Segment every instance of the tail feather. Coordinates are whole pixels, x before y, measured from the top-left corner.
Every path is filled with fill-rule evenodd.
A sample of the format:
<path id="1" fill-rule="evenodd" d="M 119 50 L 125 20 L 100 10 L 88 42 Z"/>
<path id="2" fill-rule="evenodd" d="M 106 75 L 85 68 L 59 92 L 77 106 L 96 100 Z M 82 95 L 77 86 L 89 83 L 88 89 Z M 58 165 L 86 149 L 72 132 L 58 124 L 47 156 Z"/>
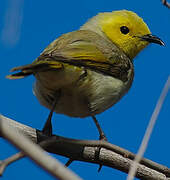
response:
<path id="1" fill-rule="evenodd" d="M 7 75 L 6 78 L 11 79 L 19 79 L 23 78 L 32 74 L 32 73 L 19 72 L 11 75 Z"/>
<path id="2" fill-rule="evenodd" d="M 39 72 L 51 70 L 54 69 L 52 70 L 61 69 L 63 67 L 61 63 L 54 61 L 44 61 L 36 63 L 35 63 L 17 67 L 12 68 L 11 71 L 12 72 L 17 71 L 21 71 L 10 75 L 7 75 L 6 78 L 11 79 L 18 79 L 23 78 L 30 75 L 35 74 L 37 72 Z"/>

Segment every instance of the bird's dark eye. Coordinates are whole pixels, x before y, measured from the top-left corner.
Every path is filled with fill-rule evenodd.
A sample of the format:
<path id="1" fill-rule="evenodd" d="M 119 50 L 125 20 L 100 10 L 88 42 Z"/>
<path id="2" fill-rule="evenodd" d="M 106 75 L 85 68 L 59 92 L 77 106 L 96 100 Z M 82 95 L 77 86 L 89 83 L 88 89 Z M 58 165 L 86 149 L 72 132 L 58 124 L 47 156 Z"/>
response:
<path id="1" fill-rule="evenodd" d="M 124 34 L 128 34 L 129 32 L 129 28 L 125 26 L 121 26 L 120 29 L 120 31 Z"/>

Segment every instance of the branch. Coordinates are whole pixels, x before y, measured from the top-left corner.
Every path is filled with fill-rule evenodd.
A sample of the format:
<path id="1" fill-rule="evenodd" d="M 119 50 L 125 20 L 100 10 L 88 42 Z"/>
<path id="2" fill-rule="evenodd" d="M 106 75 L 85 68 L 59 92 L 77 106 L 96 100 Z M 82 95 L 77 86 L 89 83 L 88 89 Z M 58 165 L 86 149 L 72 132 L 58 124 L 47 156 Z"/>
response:
<path id="1" fill-rule="evenodd" d="M 162 0 L 162 4 L 169 8 L 170 8 L 170 3 L 168 2 L 166 1 L 168 0 Z"/>
<path id="2" fill-rule="evenodd" d="M 32 159 L 37 164 L 43 168 L 56 178 L 57 178 L 61 180 L 81 180 L 80 178 L 68 169 L 65 167 L 55 159 L 45 153 L 45 151 L 38 146 L 29 139 L 20 133 L 15 131 L 15 129 L 10 125 L 12 124 L 7 123 L 3 116 L 0 116 L 0 131 L 2 136 L 14 145 L 19 149 L 26 155 Z"/>
<path id="3" fill-rule="evenodd" d="M 71 159 L 76 160 L 98 164 L 104 165 L 113 168 L 120 170 L 124 172 L 128 173 L 130 167 L 136 155 L 128 151 L 115 145 L 103 141 L 83 140 L 78 140 L 66 138 L 59 136 L 55 135 L 51 138 L 48 137 L 42 134 L 42 132 L 27 126 L 5 117 L 1 115 L 1 121 L 2 121 L 15 129 L 17 133 L 21 133 L 36 143 L 45 140 L 49 139 L 47 142 L 45 149 L 46 151 L 67 157 Z M 164 180 L 170 177 L 170 169 L 162 165 L 156 163 L 150 160 L 143 158 L 139 165 L 136 173 L 136 177 L 141 179 L 160 180 Z"/>
<path id="4" fill-rule="evenodd" d="M 21 152 L 18 153 L 2 161 L 0 161 L 0 176 L 2 176 L 3 172 L 4 172 L 6 167 L 12 163 L 24 157 L 24 154 Z"/>

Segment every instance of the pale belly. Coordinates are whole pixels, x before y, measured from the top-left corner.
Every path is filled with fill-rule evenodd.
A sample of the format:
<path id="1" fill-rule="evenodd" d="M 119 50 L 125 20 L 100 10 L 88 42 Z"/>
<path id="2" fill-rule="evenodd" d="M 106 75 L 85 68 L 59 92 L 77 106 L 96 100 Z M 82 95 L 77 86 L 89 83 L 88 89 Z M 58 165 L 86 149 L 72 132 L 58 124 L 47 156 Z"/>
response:
<path id="1" fill-rule="evenodd" d="M 87 69 L 87 74 L 83 78 L 84 71 L 82 70 L 81 72 L 77 72 L 65 73 L 66 72 L 54 73 L 47 78 L 46 74 L 39 74 L 35 77 L 37 78 L 34 88 L 34 93 L 38 99 L 41 104 L 50 109 L 51 110 L 54 99 L 58 96 L 57 104 L 55 108 L 55 112 L 63 114 L 74 117 L 85 117 L 98 114 L 104 111 L 113 105 L 127 92 L 131 85 L 132 79 L 125 83 L 120 80 L 114 78 L 110 76 L 104 75 Z M 45 82 L 42 78 L 46 77 Z"/>

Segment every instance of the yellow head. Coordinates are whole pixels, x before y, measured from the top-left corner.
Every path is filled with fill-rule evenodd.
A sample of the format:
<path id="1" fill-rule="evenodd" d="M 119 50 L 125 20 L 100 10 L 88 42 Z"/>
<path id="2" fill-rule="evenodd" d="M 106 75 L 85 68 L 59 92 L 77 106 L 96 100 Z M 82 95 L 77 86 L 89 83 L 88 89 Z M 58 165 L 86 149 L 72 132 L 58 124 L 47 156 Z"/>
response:
<path id="1" fill-rule="evenodd" d="M 85 24 L 81 29 L 89 29 L 98 33 L 103 36 L 107 37 L 109 39 L 115 44 L 131 59 L 132 59 L 144 48 L 151 42 L 157 43 L 162 45 L 165 43 L 155 36 L 151 35 L 151 33 L 148 27 L 144 21 L 135 13 L 130 11 L 124 10 L 119 10 L 121 11 L 117 11 L 102 13 L 100 13 Z"/>

